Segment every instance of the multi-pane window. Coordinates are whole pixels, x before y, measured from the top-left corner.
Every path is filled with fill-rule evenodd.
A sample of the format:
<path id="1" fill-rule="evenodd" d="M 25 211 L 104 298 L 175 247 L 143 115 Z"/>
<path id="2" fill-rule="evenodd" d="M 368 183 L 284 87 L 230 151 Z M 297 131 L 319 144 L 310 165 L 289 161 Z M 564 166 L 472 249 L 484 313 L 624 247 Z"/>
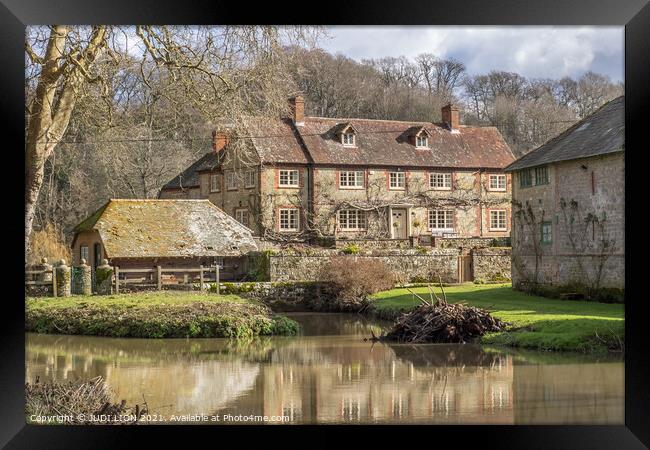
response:
<path id="1" fill-rule="evenodd" d="M 352 147 L 355 146 L 355 134 L 351 132 L 345 132 L 347 133 L 343 133 L 342 138 L 343 145 Z"/>
<path id="2" fill-rule="evenodd" d="M 429 210 L 428 219 L 429 229 L 434 230 L 453 230 L 453 218 L 454 214 L 453 210 Z"/>
<path id="3" fill-rule="evenodd" d="M 490 174 L 489 177 L 489 190 L 494 191 L 506 191 L 506 175 L 500 174 Z"/>
<path id="4" fill-rule="evenodd" d="M 249 214 L 248 209 L 236 209 L 235 214 L 235 219 L 239 222 L 247 227 L 249 226 Z"/>
<path id="5" fill-rule="evenodd" d="M 547 166 L 542 166 L 540 167 L 536 167 L 535 170 L 535 184 L 537 185 L 541 185 L 548 184 L 549 180 Z"/>
<path id="6" fill-rule="evenodd" d="M 503 231 L 507 230 L 507 214 L 506 210 L 490 210 L 490 230 Z"/>
<path id="7" fill-rule="evenodd" d="M 550 222 L 542 222 L 540 225 L 541 240 L 541 244 L 547 245 L 552 243 L 552 223 Z"/>
<path id="8" fill-rule="evenodd" d="M 405 189 L 405 173 L 403 172 L 389 172 L 389 188 L 392 189 Z"/>
<path id="9" fill-rule="evenodd" d="M 220 184 L 220 175 L 218 174 L 211 174 L 210 177 L 210 192 L 219 192 L 221 187 Z"/>
<path id="10" fill-rule="evenodd" d="M 256 183 L 256 171 L 254 170 L 248 170 L 244 172 L 244 184 L 245 188 L 251 188 L 255 187 Z"/>
<path id="11" fill-rule="evenodd" d="M 88 246 L 84 246 L 86 245 L 80 247 L 80 260 L 83 259 L 87 262 L 89 261 L 89 251 Z"/>
<path id="12" fill-rule="evenodd" d="M 299 170 L 279 170 L 279 186 L 284 187 L 299 187 Z"/>
<path id="13" fill-rule="evenodd" d="M 338 223 L 341 230 L 364 230 L 367 228 L 366 211 L 354 209 L 348 210 L 340 210 L 338 213 Z"/>
<path id="14" fill-rule="evenodd" d="M 419 135 L 421 136 L 416 136 L 416 147 L 419 148 L 428 148 L 428 139 L 426 135 Z"/>
<path id="15" fill-rule="evenodd" d="M 279 227 L 280 231 L 299 231 L 299 209 L 295 208 L 279 208 Z"/>
<path id="16" fill-rule="evenodd" d="M 236 190 L 237 188 L 237 176 L 235 172 L 228 172 L 226 175 L 226 189 L 231 190 Z"/>
<path id="17" fill-rule="evenodd" d="M 528 187 L 532 186 L 532 173 L 531 169 L 523 169 L 525 170 L 521 170 L 518 174 L 519 181 L 519 185 L 521 188 Z"/>
<path id="18" fill-rule="evenodd" d="M 450 190 L 452 186 L 452 180 L 451 173 L 429 173 L 429 184 L 430 188 L 440 190 Z"/>
<path id="19" fill-rule="evenodd" d="M 345 188 L 364 188 L 364 171 L 341 171 L 339 174 L 339 183 L 340 187 Z"/>

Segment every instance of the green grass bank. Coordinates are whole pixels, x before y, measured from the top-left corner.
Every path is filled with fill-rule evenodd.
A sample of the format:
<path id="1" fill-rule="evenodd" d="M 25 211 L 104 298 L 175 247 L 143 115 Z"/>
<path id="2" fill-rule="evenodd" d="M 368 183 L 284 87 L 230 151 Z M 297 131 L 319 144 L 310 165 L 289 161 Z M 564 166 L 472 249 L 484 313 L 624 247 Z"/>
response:
<path id="1" fill-rule="evenodd" d="M 234 295 L 219 295 L 208 293 L 197 293 L 162 291 L 104 296 L 75 296 L 64 298 L 43 297 L 26 299 L 26 331 L 43 333 L 121 337 L 156 338 L 211 338 L 215 337 L 242 338 L 263 335 L 296 335 L 298 330 L 298 323 L 288 318 L 275 314 L 267 307 L 260 303 Z"/>
<path id="2" fill-rule="evenodd" d="M 506 332 L 486 334 L 481 343 L 503 345 L 542 350 L 592 352 L 602 352 L 621 349 L 624 338 L 624 305 L 552 299 L 536 296 L 513 290 L 510 284 L 483 285 L 471 284 L 444 287 L 449 303 L 464 302 L 469 305 L 483 308 L 491 312 L 494 316 L 512 324 Z M 371 313 L 378 317 L 386 319 L 394 319 L 400 314 L 419 305 L 419 301 L 405 289 L 398 288 L 373 295 Z M 425 298 L 429 298 L 428 287 L 416 287 L 411 289 Z M 436 286 L 435 290 L 440 296 L 440 288 Z"/>

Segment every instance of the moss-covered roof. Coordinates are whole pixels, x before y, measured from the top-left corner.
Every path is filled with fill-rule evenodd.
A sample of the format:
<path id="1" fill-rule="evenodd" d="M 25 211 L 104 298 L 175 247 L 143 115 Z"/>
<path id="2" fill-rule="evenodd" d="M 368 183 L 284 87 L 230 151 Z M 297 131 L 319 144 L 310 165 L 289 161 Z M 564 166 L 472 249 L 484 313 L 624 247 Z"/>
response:
<path id="1" fill-rule="evenodd" d="M 111 199 L 95 213 L 75 227 L 75 232 L 98 230 L 109 258 L 130 257 L 183 257 L 206 256 L 236 256 L 256 250 L 256 245 L 252 237 L 250 230 L 207 200 L 193 200 Z"/>

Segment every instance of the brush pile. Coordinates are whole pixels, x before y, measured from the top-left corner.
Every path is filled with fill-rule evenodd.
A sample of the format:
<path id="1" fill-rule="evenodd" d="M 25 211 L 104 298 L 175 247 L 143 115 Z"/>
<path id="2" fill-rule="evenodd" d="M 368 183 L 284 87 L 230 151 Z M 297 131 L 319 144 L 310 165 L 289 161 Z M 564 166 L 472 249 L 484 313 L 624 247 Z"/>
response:
<path id="1" fill-rule="evenodd" d="M 461 303 L 453 304 L 448 303 L 441 282 L 440 287 L 444 296 L 440 299 L 429 285 L 431 301 L 428 301 L 409 289 L 412 294 L 419 299 L 422 304 L 413 310 L 399 317 L 389 332 L 381 338 L 388 341 L 419 343 L 463 343 L 468 342 L 488 332 L 503 331 L 508 324 L 491 316 L 489 312 L 480 308 L 468 306 Z"/>

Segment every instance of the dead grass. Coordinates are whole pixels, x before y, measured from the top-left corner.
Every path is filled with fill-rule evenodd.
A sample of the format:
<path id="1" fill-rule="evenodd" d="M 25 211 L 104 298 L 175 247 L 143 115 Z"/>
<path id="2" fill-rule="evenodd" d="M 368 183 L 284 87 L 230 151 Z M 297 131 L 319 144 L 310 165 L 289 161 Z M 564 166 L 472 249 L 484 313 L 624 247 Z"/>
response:
<path id="1" fill-rule="evenodd" d="M 50 263 L 63 259 L 70 264 L 71 258 L 71 249 L 65 242 L 64 237 L 61 232 L 57 230 L 53 224 L 48 224 L 41 230 L 34 230 L 30 237 L 31 242 L 30 247 L 30 252 L 27 256 L 27 264 L 36 264 L 40 263 L 43 257 L 47 258 Z"/>

